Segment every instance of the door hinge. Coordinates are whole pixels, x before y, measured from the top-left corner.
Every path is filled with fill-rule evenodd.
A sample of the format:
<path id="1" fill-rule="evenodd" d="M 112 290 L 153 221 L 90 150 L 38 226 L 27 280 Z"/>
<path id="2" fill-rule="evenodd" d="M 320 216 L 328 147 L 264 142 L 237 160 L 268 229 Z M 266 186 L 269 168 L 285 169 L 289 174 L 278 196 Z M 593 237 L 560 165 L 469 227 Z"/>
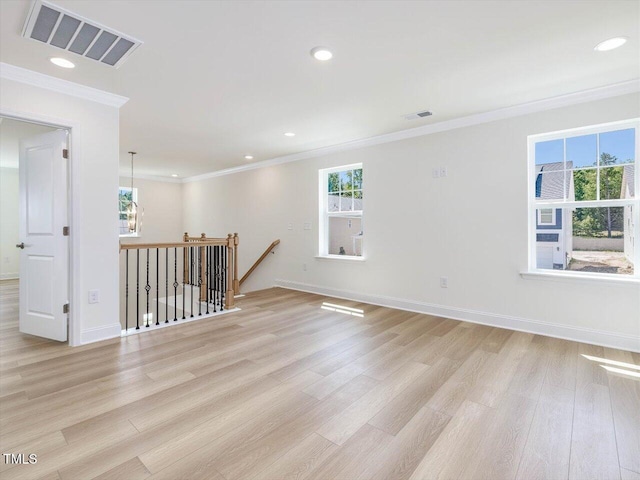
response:
<path id="1" fill-rule="evenodd" d="M 69 304 L 67 303 L 63 305 L 63 312 L 64 314 L 68 314 L 69 312 Z"/>
<path id="2" fill-rule="evenodd" d="M 63 232 L 63 236 L 69 236 L 69 226 L 64 226 L 62 230 Z"/>
<path id="3" fill-rule="evenodd" d="M 68 159 L 69 157 L 68 158 L 69 152 L 68 154 L 68 149 L 63 149 L 62 154 L 62 155 L 64 159 Z"/>

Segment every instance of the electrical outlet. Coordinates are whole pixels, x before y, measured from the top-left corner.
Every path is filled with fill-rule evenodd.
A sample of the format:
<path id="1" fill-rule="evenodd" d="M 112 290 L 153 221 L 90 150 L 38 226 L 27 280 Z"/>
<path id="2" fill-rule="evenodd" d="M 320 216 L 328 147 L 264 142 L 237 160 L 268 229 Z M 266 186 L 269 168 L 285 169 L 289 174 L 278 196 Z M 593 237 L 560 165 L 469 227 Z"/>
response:
<path id="1" fill-rule="evenodd" d="M 440 167 L 439 174 L 440 177 L 447 177 L 447 168 L 445 167 Z"/>
<path id="2" fill-rule="evenodd" d="M 307 271 L 307 264 L 305 263 L 304 262 L 302 267 L 303 271 Z"/>
<path id="3" fill-rule="evenodd" d="M 293 230 L 293 223 L 288 223 L 287 228 L 289 230 Z"/>
<path id="4" fill-rule="evenodd" d="M 305 222 L 304 225 L 304 230 L 311 230 L 311 222 Z"/>
<path id="5" fill-rule="evenodd" d="M 439 178 L 440 174 L 440 170 L 439 168 L 436 168 L 432 169 L 432 177 L 435 178 Z"/>
<path id="6" fill-rule="evenodd" d="M 443 288 L 448 288 L 448 277 L 440 277 L 440 287 Z"/>
<path id="7" fill-rule="evenodd" d="M 6 256 L 4 258 L 3 256 L 3 261 L 5 264 L 9 264 L 10 262 L 10 257 Z"/>
<path id="8" fill-rule="evenodd" d="M 99 303 L 100 299 L 99 292 L 99 290 L 90 290 L 89 293 L 89 298 L 88 302 L 91 304 L 94 304 Z"/>

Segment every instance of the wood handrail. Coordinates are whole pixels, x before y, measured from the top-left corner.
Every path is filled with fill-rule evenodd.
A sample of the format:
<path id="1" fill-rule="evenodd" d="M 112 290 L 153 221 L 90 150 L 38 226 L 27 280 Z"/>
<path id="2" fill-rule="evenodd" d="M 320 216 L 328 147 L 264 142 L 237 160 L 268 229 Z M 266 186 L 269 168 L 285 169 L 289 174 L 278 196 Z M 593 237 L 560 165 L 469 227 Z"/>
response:
<path id="1" fill-rule="evenodd" d="M 273 242 L 271 244 L 264 252 L 261 256 L 252 266 L 245 274 L 240 280 L 239 282 L 240 286 L 250 275 L 257 267 L 268 255 L 273 249 L 276 245 L 277 246 L 280 242 L 279 238 Z"/>
<path id="2" fill-rule="evenodd" d="M 207 239 L 206 241 L 190 242 L 155 243 L 120 243 L 120 250 L 133 249 L 141 249 L 164 248 L 180 248 L 185 247 L 189 248 L 193 247 L 214 246 L 229 246 L 229 238 L 222 238 L 220 239 Z M 233 247 L 233 238 L 231 244 Z"/>

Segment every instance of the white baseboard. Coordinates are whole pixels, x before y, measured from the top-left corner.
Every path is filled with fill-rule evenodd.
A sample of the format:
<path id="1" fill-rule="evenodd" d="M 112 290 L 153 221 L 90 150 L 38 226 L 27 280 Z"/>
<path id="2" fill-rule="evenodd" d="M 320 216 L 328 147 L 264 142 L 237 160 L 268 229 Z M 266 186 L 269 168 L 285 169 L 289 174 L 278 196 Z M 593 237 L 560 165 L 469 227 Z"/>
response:
<path id="1" fill-rule="evenodd" d="M 275 279 L 275 286 L 284 288 L 351 300 L 408 311 L 433 315 L 468 322 L 547 336 L 630 351 L 640 352 L 640 336 L 626 335 L 618 333 L 515 317 L 440 305 L 398 298 L 355 292 L 285 280 Z"/>
<path id="2" fill-rule="evenodd" d="M 81 345 L 100 341 L 120 337 L 122 328 L 119 322 L 106 326 L 89 328 L 82 331 L 81 336 Z"/>
<path id="3" fill-rule="evenodd" d="M 0 274 L 0 280 L 19 279 L 19 274 L 17 273 L 2 273 L 4 274 Z"/>

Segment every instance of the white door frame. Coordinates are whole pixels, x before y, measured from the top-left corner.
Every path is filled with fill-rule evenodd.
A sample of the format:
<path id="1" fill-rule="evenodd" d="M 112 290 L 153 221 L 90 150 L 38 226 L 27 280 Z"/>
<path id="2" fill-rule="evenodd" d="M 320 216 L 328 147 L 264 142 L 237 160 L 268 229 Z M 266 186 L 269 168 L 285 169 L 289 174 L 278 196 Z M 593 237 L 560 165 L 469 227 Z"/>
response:
<path id="1" fill-rule="evenodd" d="M 81 320 L 76 314 L 79 310 L 80 289 L 81 285 L 80 273 L 81 249 L 78 233 L 80 226 L 80 204 L 77 193 L 80 185 L 79 175 L 81 154 L 80 149 L 80 138 L 81 130 L 78 123 L 65 119 L 52 117 L 31 112 L 17 111 L 0 107 L 0 116 L 19 121 L 34 123 L 61 129 L 65 129 L 69 131 L 68 144 L 69 155 L 68 172 L 69 179 L 68 188 L 68 208 L 70 233 L 69 238 L 69 331 L 68 345 L 73 346 L 81 345 L 81 333 L 82 329 Z"/>

